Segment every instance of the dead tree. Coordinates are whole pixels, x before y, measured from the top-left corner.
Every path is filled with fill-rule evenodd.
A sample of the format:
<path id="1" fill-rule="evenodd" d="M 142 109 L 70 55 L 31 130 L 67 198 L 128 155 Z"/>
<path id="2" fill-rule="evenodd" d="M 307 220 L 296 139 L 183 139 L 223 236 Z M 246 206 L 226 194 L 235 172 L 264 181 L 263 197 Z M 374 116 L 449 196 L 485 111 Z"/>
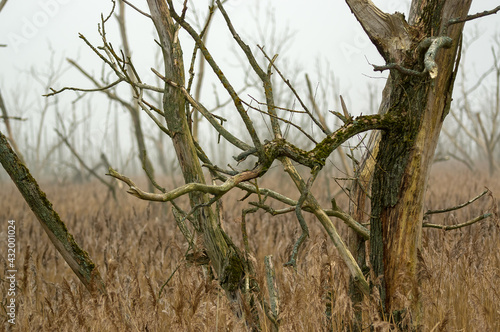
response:
<path id="1" fill-rule="evenodd" d="M 249 203 L 256 209 L 245 210 L 243 216 L 260 208 L 273 214 L 294 213 L 302 231 L 294 245 L 287 265 L 296 266 L 300 247 L 310 233 L 303 212 L 311 213 L 325 230 L 351 274 L 354 286 L 361 296 L 367 296 L 377 287 L 381 297 L 382 317 L 408 329 L 417 329 L 419 322 L 419 291 L 417 273 L 417 255 L 423 223 L 423 199 L 430 167 L 443 121 L 450 108 L 454 80 L 457 74 L 462 31 L 465 21 L 497 12 L 500 8 L 477 15 L 467 16 L 471 0 L 413 0 L 408 19 L 402 14 L 386 14 L 368 0 L 345 0 L 386 62 L 373 69 L 390 72 L 378 114 L 352 117 L 344 107 L 344 114 L 334 113 L 344 124 L 338 129 L 330 132 L 306 105 L 292 84 L 278 68 L 278 56 L 268 54 L 260 47 L 266 61 L 258 61 L 253 51 L 239 36 L 221 2 L 212 0 L 208 21 L 218 9 L 235 41 L 245 56 L 255 76 L 260 80 L 265 101 L 261 101 L 262 109 L 251 106 L 235 90 L 203 41 L 206 28 L 196 31 L 186 18 L 187 0 L 181 10 L 175 10 L 172 0 L 148 0 L 149 13 L 138 11 L 152 20 L 157 32 L 164 63 L 164 72 L 152 71 L 165 82 L 163 88 L 142 82 L 135 71 L 130 58 L 116 53 L 101 32 L 103 45 L 97 48 L 81 35 L 87 44 L 116 75 L 118 80 L 98 89 L 103 92 L 124 81 L 133 89 L 137 103 L 172 141 L 186 184 L 170 190 L 161 187 L 151 178 L 161 193 L 148 192 L 141 189 L 128 177 L 110 168 L 109 175 L 127 184 L 131 195 L 149 201 L 172 202 L 182 196 L 189 196 L 191 210 L 183 211 L 175 205 L 174 212 L 178 225 L 199 261 L 210 264 L 238 316 L 244 315 L 248 325 L 253 331 L 261 328 L 255 306 L 263 302 L 266 312 L 278 326 L 277 312 L 268 306 L 252 277 L 253 266 L 222 228 L 211 205 L 235 187 L 244 190 L 255 200 Z M 322 207 L 310 191 L 330 155 L 351 137 L 369 131 L 374 132 L 369 149 L 358 172 L 359 190 L 354 190 L 353 201 L 358 203 L 350 214 L 341 209 L 332 198 L 330 207 Z M 238 137 L 187 90 L 179 33 L 179 29 L 185 30 L 195 42 L 203 57 L 231 98 L 234 111 L 240 118 L 248 138 Z M 189 126 L 188 117 L 191 108 L 196 109 L 224 139 L 242 152 L 233 158 L 238 162 L 248 159 L 256 161 L 250 169 L 226 169 L 212 163 L 203 149 L 203 143 L 195 140 Z M 299 102 L 301 110 L 284 109 L 309 117 L 321 134 L 320 140 L 292 122 L 278 116 L 278 110 L 284 110 L 275 102 L 272 75 L 280 77 Z M 279 161 L 297 188 L 299 199 L 295 200 L 275 191 L 259 187 L 255 180 L 264 176 L 275 161 Z M 371 275 L 379 282 L 370 285 L 363 270 L 365 259 L 356 249 L 355 257 L 339 234 L 331 216 L 340 219 L 359 235 L 365 243 L 369 239 Z M 282 130 L 283 126 L 294 126 L 314 145 L 310 150 L 285 140 Z M 272 134 L 257 130 L 253 118 L 258 113 L 266 114 Z M 368 187 L 370 191 L 370 229 L 356 221 L 364 213 Z M 149 90 L 163 95 L 163 109 L 148 100 L 143 92 Z M 301 176 L 292 161 L 311 169 L 307 179 Z M 269 203 L 272 198 L 290 207 L 276 212 Z M 211 185 L 202 170 L 203 165 L 211 173 Z M 166 119 L 166 126 L 157 118 L 158 114 Z M 251 308 L 250 313 L 241 311 L 242 307 Z M 130 68 L 134 71 L 136 78 L 131 77 Z"/>
<path id="2" fill-rule="evenodd" d="M 452 92 L 459 65 L 459 56 L 463 27 L 466 21 L 497 12 L 500 8 L 467 17 L 471 1 L 423 0 L 412 0 L 408 20 L 400 13 L 391 14 L 383 13 L 370 0 L 346 1 L 361 25 L 386 62 L 383 66 L 373 66 L 379 71 L 390 70 L 379 111 L 380 117 L 391 115 L 399 118 L 401 127 L 383 131 L 378 138 L 374 137 L 371 149 L 365 157 L 365 166 L 361 171 L 361 175 L 368 173 L 368 178 L 371 182 L 370 259 L 373 276 L 381 280 L 379 287 L 384 313 L 401 324 L 403 316 L 407 315 L 410 326 L 417 327 L 419 319 L 419 291 L 417 273 L 417 256 L 421 239 L 424 195 L 430 167 L 443 122 L 450 109 Z M 355 200 L 364 205 L 361 190 Z M 403 302 L 403 296 L 410 300 L 409 308 Z"/>
<path id="3" fill-rule="evenodd" d="M 125 5 L 123 1 L 118 1 L 118 5 L 119 9 L 116 17 L 118 24 L 123 48 L 122 53 L 118 56 L 110 43 L 107 50 L 108 54 L 113 57 L 112 62 L 113 69 L 124 73 L 124 76 L 117 81 L 111 83 L 98 79 L 83 68 L 74 60 L 68 59 L 69 64 L 87 78 L 95 87 L 91 89 L 72 89 L 78 92 L 86 92 L 99 91 L 103 93 L 110 99 L 116 102 L 128 111 L 131 119 L 138 151 L 137 156 L 144 171 L 148 177 L 154 177 L 154 168 L 147 152 L 146 143 L 143 126 L 141 122 L 141 109 L 137 102 L 139 96 L 137 95 L 138 91 L 131 84 L 132 94 L 132 98 L 123 97 L 119 95 L 111 89 L 123 80 L 140 83 L 140 79 L 137 74 L 130 61 L 126 61 L 131 57 L 131 52 L 126 28 Z M 105 38 L 105 30 L 104 24 L 111 18 L 111 13 L 102 23 L 100 34 Z M 148 188 L 150 191 L 154 190 L 154 186 L 150 183 Z M 117 2 L 113 1 L 113 9 Z M 115 58 L 120 60 L 115 62 Z"/>
<path id="4" fill-rule="evenodd" d="M 461 70 L 462 78 L 460 85 L 460 96 L 458 100 L 458 105 L 452 109 L 451 115 L 456 125 L 456 131 L 463 134 L 458 136 L 449 129 L 444 128 L 443 132 L 452 144 L 456 153 L 451 153 L 454 158 L 462 161 L 471 168 L 475 164 L 478 156 L 486 159 L 488 170 L 490 176 L 494 175 L 498 168 L 497 146 L 500 141 L 500 132 L 498 127 L 500 120 L 500 61 L 498 49 L 492 48 L 494 64 L 482 74 L 481 74 L 477 81 L 472 84 L 466 79 L 466 67 Z M 482 87 L 483 95 L 481 101 L 476 103 L 471 100 L 474 93 L 478 94 Z M 484 81 L 490 76 L 493 76 L 492 90 L 485 89 Z M 475 155 L 469 151 L 473 148 L 479 155 Z M 497 48 L 500 43 L 497 41 Z"/>

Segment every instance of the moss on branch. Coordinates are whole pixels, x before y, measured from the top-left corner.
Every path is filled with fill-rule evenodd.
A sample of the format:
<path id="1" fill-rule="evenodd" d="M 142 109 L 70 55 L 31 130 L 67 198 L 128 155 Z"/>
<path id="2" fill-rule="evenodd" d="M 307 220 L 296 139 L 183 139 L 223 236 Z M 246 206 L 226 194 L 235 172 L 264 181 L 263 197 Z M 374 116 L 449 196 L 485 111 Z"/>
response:
<path id="1" fill-rule="evenodd" d="M 397 130 L 403 127 L 404 123 L 403 118 L 393 114 L 378 115 L 373 115 L 361 116 L 351 119 L 331 135 L 327 136 L 310 151 L 306 151 L 299 148 L 282 138 L 274 140 L 265 144 L 264 149 L 265 160 L 259 161 L 268 168 L 274 160 L 280 157 L 287 157 L 301 164 L 310 168 L 318 167 L 322 168 L 330 154 L 338 148 L 342 144 L 352 137 L 360 133 L 372 130 Z"/>

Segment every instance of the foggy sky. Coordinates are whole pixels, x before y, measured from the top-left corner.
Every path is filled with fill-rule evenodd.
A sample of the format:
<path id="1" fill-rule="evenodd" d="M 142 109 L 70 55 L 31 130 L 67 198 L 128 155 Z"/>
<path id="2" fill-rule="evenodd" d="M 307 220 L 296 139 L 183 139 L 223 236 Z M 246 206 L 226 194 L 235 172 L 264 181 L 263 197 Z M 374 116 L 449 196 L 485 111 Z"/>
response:
<path id="1" fill-rule="evenodd" d="M 278 36 L 289 33 L 294 37 L 280 53 L 277 65 L 291 70 L 290 75 L 299 80 L 308 72 L 315 84 L 321 84 L 318 72 L 318 63 L 329 66 L 339 85 L 337 89 L 346 99 L 353 114 L 367 113 L 367 84 L 373 84 L 380 92 L 385 82 L 385 74 L 374 73 L 370 64 L 383 64 L 382 60 L 343 1 L 328 0 L 229 0 L 226 7 L 237 29 L 252 47 L 258 42 L 265 45 L 265 41 L 253 40 L 258 37 L 259 27 L 265 30 L 272 26 L 266 13 L 273 12 Z M 64 61 L 66 57 L 76 59 L 85 68 L 100 78 L 101 64 L 99 60 L 77 36 L 81 33 L 97 46 L 101 41 L 96 29 L 102 14 L 107 15 L 111 8 L 111 2 L 99 0 L 73 1 L 67 0 L 9 0 L 0 15 L 0 43 L 9 45 L 0 49 L 1 74 L 0 87 L 12 116 L 24 116 L 36 122 L 46 89 L 33 79 L 31 72 L 36 71 L 40 77 L 53 71 L 49 61 L 68 67 Z M 145 82 L 154 83 L 154 78 L 149 68 L 153 66 L 156 49 L 153 23 L 148 19 L 127 7 L 127 21 L 134 62 Z M 499 14 L 467 23 L 466 36 L 472 36 L 475 31 L 478 38 L 465 59 L 471 81 L 491 65 L 491 40 L 499 31 Z M 234 53 L 235 45 L 218 13 L 212 25 L 207 43 L 215 58 L 231 80 L 238 82 L 243 75 Z M 74 86 L 92 88 L 91 84 L 74 70 L 67 70 L 52 87 Z M 374 1 L 383 11 L 407 13 L 409 1 L 386 1 Z M 470 13 L 491 9 L 498 5 L 498 0 L 475 0 Z M 120 42 L 115 20 L 111 19 L 106 27 L 108 38 L 114 42 L 115 48 L 119 48 Z M 184 32 L 180 37 L 186 59 L 192 54 L 192 42 Z M 212 86 L 208 84 L 204 88 L 202 98 L 213 98 Z M 204 10 L 208 1 L 196 0 L 197 10 Z M 131 1 L 138 6 L 147 11 L 146 1 Z M 69 92 L 63 99 L 74 100 L 75 94 Z M 332 96 L 330 101 L 332 110 L 338 96 Z M 186 71 L 189 62 L 185 60 Z"/>

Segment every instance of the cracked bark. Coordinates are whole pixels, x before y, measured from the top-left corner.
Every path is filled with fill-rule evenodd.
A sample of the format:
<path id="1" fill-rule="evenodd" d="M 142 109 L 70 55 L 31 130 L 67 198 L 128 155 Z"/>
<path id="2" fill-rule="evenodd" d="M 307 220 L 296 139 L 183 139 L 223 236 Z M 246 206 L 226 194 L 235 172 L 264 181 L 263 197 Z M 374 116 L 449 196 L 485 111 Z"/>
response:
<path id="1" fill-rule="evenodd" d="M 419 329 L 420 305 L 417 274 L 417 253 L 420 247 L 423 210 L 423 199 L 430 167 L 443 121 L 449 110 L 454 80 L 458 63 L 457 50 L 464 24 L 454 24 L 447 29 L 447 36 L 452 40 L 450 49 L 442 49 L 435 53 L 431 75 L 411 76 L 397 70 L 391 70 L 384 92 L 384 97 L 379 113 L 395 114 L 407 118 L 407 126 L 402 130 L 381 132 L 379 141 L 374 145 L 377 152 L 375 157 L 376 163 L 372 177 L 371 200 L 370 260 L 375 277 L 381 278 L 379 286 L 384 313 L 402 328 L 404 314 L 409 314 L 406 328 Z M 424 38 L 441 36 L 451 19 L 466 17 L 472 0 L 453 1 L 449 0 L 413 0 L 407 24 L 401 14 L 384 14 L 368 0 L 346 0 L 358 20 L 387 63 L 395 63 L 405 68 L 419 72 L 425 70 L 424 57 L 418 46 Z M 363 194 L 358 190 L 358 208 L 362 208 Z M 410 299 L 410 307 L 405 304 L 403 298 Z"/>

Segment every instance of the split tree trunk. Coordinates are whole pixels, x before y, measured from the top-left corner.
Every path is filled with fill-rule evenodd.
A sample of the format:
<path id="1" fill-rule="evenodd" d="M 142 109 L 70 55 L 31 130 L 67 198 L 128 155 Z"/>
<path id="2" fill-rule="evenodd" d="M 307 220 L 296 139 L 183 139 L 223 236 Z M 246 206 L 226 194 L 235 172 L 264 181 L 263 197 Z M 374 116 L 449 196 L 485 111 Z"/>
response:
<path id="1" fill-rule="evenodd" d="M 466 17 L 472 0 L 412 0 L 408 23 L 402 14 L 387 14 L 382 12 L 368 0 L 347 2 L 368 35 L 388 64 L 392 63 L 414 71 L 412 73 L 392 68 L 386 86 L 380 112 L 403 116 L 405 123 L 404 130 L 383 132 L 376 148 L 376 163 L 373 174 L 371 194 L 370 262 L 375 275 L 380 281 L 379 286 L 384 313 L 401 327 L 404 313 L 409 313 L 407 322 L 415 328 L 419 320 L 419 287 L 417 275 L 417 255 L 421 242 L 424 193 L 432 160 L 444 119 L 449 111 L 454 81 L 458 64 L 458 52 L 464 23 L 448 25 L 449 19 Z M 435 59 L 438 71 L 434 79 L 427 75 L 413 75 L 424 70 L 424 55 L 428 49 L 422 41 L 426 38 L 450 36 L 452 42 L 449 48 L 439 50 Z"/>

